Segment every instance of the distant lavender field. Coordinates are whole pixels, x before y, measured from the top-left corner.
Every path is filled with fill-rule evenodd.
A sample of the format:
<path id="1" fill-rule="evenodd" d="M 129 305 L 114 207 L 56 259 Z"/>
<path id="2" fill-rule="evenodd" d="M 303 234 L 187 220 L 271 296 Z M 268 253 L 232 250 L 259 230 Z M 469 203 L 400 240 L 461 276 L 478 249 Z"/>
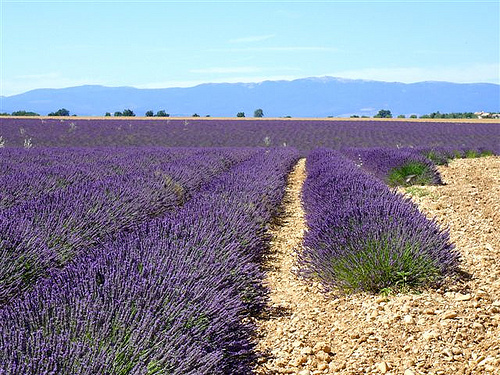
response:
<path id="1" fill-rule="evenodd" d="M 304 152 L 320 147 L 335 149 L 350 147 L 425 147 L 430 148 L 445 147 L 461 149 L 482 147 L 498 154 L 500 150 L 500 123 L 433 122 L 391 121 L 282 120 L 190 119 L 181 119 L 167 118 L 159 120 L 131 119 L 36 118 L 0 118 L 0 136 L 3 140 L 4 147 L 22 147 L 26 145 L 34 147 L 142 146 L 191 147 L 200 147 L 285 146 L 294 147 Z"/>

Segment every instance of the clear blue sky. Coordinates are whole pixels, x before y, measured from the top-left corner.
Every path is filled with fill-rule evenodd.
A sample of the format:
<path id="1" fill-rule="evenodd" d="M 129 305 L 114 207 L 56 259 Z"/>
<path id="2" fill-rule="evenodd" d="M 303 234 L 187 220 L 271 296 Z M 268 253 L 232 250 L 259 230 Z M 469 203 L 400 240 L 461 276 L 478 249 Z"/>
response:
<path id="1" fill-rule="evenodd" d="M 1 95 L 11 95 L 37 88 L 57 88 L 88 84 L 149 88 L 191 86 L 205 82 L 257 82 L 268 79 L 289 79 L 328 75 L 338 77 L 407 82 L 431 80 L 499 83 L 500 41 L 500 1 L 315 1 L 266 1 L 178 1 L 25 1 L 1 0 Z"/>

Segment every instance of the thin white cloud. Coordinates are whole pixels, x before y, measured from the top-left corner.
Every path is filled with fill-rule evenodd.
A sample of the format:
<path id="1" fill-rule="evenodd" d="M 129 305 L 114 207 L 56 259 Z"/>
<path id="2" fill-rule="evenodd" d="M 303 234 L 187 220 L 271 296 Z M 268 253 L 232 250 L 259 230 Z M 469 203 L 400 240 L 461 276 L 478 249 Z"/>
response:
<path id="1" fill-rule="evenodd" d="M 270 39 L 275 37 L 275 34 L 271 34 L 269 35 L 260 35 L 244 37 L 231 39 L 230 38 L 229 43 L 250 43 L 259 42 Z"/>
<path id="2" fill-rule="evenodd" d="M 254 47 L 232 48 L 224 49 L 220 48 L 214 49 L 209 49 L 210 52 L 337 52 L 340 50 L 334 47 L 312 46 L 288 46 L 284 47 Z"/>
<path id="3" fill-rule="evenodd" d="M 241 67 L 214 67 L 197 69 L 193 69 L 189 71 L 190 73 L 211 74 L 232 74 L 257 73 L 262 71 L 262 69 L 257 67 L 247 66 Z"/>

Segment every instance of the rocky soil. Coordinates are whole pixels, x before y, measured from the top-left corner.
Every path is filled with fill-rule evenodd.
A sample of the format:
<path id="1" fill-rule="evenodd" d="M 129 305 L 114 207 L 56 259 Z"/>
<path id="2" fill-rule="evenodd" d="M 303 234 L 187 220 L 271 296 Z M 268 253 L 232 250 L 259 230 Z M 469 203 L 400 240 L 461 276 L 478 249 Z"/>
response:
<path id="1" fill-rule="evenodd" d="M 429 218 L 435 217 L 443 227 L 449 227 L 451 238 L 463 257 L 461 279 L 449 283 L 438 290 L 426 290 L 416 293 L 383 296 L 366 294 L 343 295 L 322 293 L 320 287 L 295 277 L 296 259 L 306 227 L 300 202 L 300 190 L 305 177 L 304 160 L 300 161 L 290 177 L 284 205 L 284 216 L 272 229 L 273 245 L 267 264 L 269 270 L 266 282 L 271 290 L 271 302 L 262 316 L 255 321 L 258 326 L 258 349 L 262 354 L 255 374 L 405 374 L 500 374 L 500 156 L 475 159 L 461 159 L 452 161 L 449 166 L 439 167 L 445 186 L 406 188 L 406 192 Z"/>

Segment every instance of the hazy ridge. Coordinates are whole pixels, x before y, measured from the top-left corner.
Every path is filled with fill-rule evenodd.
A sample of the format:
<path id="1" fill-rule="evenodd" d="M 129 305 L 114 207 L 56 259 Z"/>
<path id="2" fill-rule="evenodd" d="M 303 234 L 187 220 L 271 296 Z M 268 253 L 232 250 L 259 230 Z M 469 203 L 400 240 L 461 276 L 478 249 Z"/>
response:
<path id="1" fill-rule="evenodd" d="M 262 108 L 266 117 L 278 117 L 282 116 L 305 117 L 346 116 L 353 114 L 372 116 L 382 109 L 390 109 L 394 115 L 425 114 L 437 111 L 442 113 L 483 111 L 494 112 L 500 111 L 500 85 L 485 83 L 471 83 L 465 84 L 431 81 L 407 84 L 403 83 L 346 79 L 330 77 L 296 79 L 292 81 L 266 81 L 259 83 L 209 83 L 187 88 L 141 89 L 130 87 L 110 87 L 90 85 L 58 89 L 39 89 L 16 95 L 1 97 L 1 106 L 0 111 L 9 113 L 20 110 L 32 111 L 44 115 L 64 107 L 73 114 L 90 116 L 130 109 L 137 115 L 142 117 L 147 110 L 164 110 L 173 116 L 190 116 L 195 113 L 201 116 L 235 116 L 239 112 L 245 112 L 246 116 L 252 116 L 255 109 Z"/>

